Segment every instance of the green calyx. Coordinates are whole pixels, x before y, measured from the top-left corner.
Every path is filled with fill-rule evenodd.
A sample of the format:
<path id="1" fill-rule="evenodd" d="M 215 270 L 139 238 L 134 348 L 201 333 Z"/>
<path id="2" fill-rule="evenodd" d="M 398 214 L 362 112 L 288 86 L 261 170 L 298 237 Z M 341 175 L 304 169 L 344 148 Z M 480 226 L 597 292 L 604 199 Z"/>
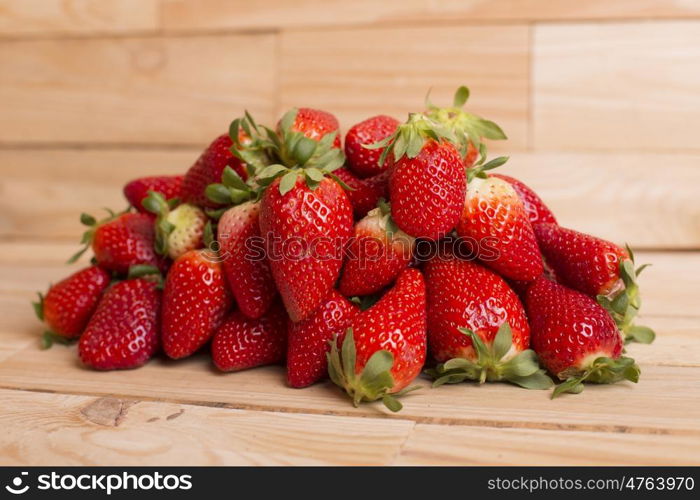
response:
<path id="1" fill-rule="evenodd" d="M 69 345 L 77 341 L 77 338 L 71 339 L 64 337 L 52 331 L 48 330 L 43 333 L 40 339 L 40 348 L 43 350 L 49 349 L 54 344 Z"/>
<path id="2" fill-rule="evenodd" d="M 466 155 L 470 143 L 479 150 L 482 138 L 497 140 L 504 140 L 508 138 L 499 126 L 495 123 L 463 110 L 470 94 L 468 87 L 462 86 L 456 90 L 452 107 L 439 107 L 432 104 L 427 95 L 426 100 L 426 116 L 450 130 L 453 134 L 462 155 Z"/>
<path id="3" fill-rule="evenodd" d="M 172 208 L 178 203 L 177 199 L 170 200 L 166 200 L 161 193 L 154 191 L 148 191 L 148 195 L 142 202 L 143 207 L 150 212 L 156 215 L 155 228 L 155 235 L 154 250 L 160 255 L 168 255 L 168 240 L 171 233 L 175 230 L 175 226 L 167 220 Z"/>
<path id="4" fill-rule="evenodd" d="M 100 225 L 110 221 L 127 212 L 128 212 L 129 208 L 121 212 L 116 213 L 112 210 L 108 208 L 103 209 L 108 212 L 108 217 L 105 218 L 99 221 L 94 217 L 86 213 L 82 213 L 80 216 L 80 223 L 89 228 L 82 235 L 80 243 L 83 247 L 81 249 L 68 259 L 67 263 L 71 264 L 75 262 L 84 254 L 91 244 L 96 230 Z"/>
<path id="5" fill-rule="evenodd" d="M 37 317 L 40 321 L 44 321 L 44 315 L 43 311 L 44 305 L 44 297 L 41 292 L 37 292 L 38 298 L 38 302 L 32 302 L 33 309 Z"/>
<path id="6" fill-rule="evenodd" d="M 510 159 L 506 156 L 497 157 L 487 162 L 486 163 L 487 153 L 485 144 L 481 143 L 479 147 L 479 159 L 470 167 L 466 169 L 467 184 L 475 178 L 479 178 L 484 179 L 488 178 L 487 172 L 503 165 Z"/>
<path id="7" fill-rule="evenodd" d="M 391 214 L 391 208 L 390 203 L 385 200 L 384 198 L 380 198 L 377 204 L 377 208 L 384 219 L 385 227 L 385 231 L 387 235 L 390 239 L 400 230 L 398 227 Z"/>
<path id="8" fill-rule="evenodd" d="M 243 117 L 234 119 L 229 126 L 229 135 L 232 141 L 231 153 L 244 163 L 249 177 L 254 177 L 257 172 L 271 163 L 268 152 L 272 144 L 269 135 L 271 131 L 267 128 L 257 124 L 250 113 L 246 110 Z M 241 140 L 241 133 L 245 134 L 243 140 Z"/>
<path id="9" fill-rule="evenodd" d="M 393 412 L 397 412 L 402 409 L 402 405 L 397 399 L 398 397 L 418 388 L 419 387 L 410 387 L 396 393 L 389 393 L 394 385 L 394 379 L 390 371 L 393 366 L 394 360 L 393 354 L 386 350 L 376 351 L 367 362 L 360 374 L 356 374 L 356 352 L 353 329 L 349 328 L 346 333 L 341 350 L 338 349 L 337 334 L 330 342 L 330 350 L 327 354 L 328 370 L 331 380 L 345 391 L 352 398 L 355 408 L 363 401 L 369 402 L 381 400 L 386 407 Z"/>
<path id="10" fill-rule="evenodd" d="M 383 149 L 378 162 L 379 165 L 384 165 L 388 154 L 392 154 L 394 162 L 405 156 L 412 159 L 419 155 L 425 143 L 429 140 L 440 141 L 444 140 L 458 146 L 457 140 L 450 130 L 423 113 L 411 113 L 406 122 L 398 126 L 394 134 L 382 140 L 372 144 L 362 146 L 368 149 Z"/>
<path id="11" fill-rule="evenodd" d="M 584 387 L 583 382 L 603 384 L 612 384 L 626 379 L 637 384 L 640 374 L 640 369 L 633 358 L 625 357 L 621 357 L 617 359 L 613 359 L 609 357 L 597 357 L 590 366 L 590 367 L 583 371 L 578 369 L 567 370 L 557 375 L 561 379 L 567 379 L 555 387 L 551 397 L 553 399 L 567 392 L 577 394 L 583 391 Z"/>
<path id="12" fill-rule="evenodd" d="M 445 384 L 461 383 L 466 380 L 473 380 L 483 383 L 487 381 L 502 381 L 509 382 L 527 389 L 537 389 L 541 390 L 551 388 L 554 382 L 540 367 L 536 353 L 529 349 L 521 352 L 509 359 L 504 359 L 512 346 L 512 331 L 509 324 L 505 322 L 500 327 L 491 345 L 487 345 L 480 337 L 471 330 L 464 328 L 458 329 L 462 333 L 469 336 L 477 356 L 476 362 L 463 358 L 453 358 L 425 372 L 434 379 L 433 388 Z"/>
<path id="13" fill-rule="evenodd" d="M 259 198 L 261 194 L 260 188 L 254 184 L 254 177 L 249 177 L 249 182 L 244 181 L 236 171 L 227 165 L 222 173 L 221 183 L 215 183 L 207 186 L 205 193 L 208 199 L 218 204 L 228 207 L 238 205 L 250 200 Z"/>
<path id="14" fill-rule="evenodd" d="M 164 284 L 164 280 L 160 269 L 154 266 L 148 265 L 142 265 L 133 265 L 128 269 L 127 279 L 138 279 L 140 278 L 155 282 L 158 288 L 162 289 Z"/>
<path id="15" fill-rule="evenodd" d="M 619 260 L 619 274 L 624 286 L 621 290 L 614 292 L 612 296 L 598 295 L 597 300 L 600 305 L 604 307 L 615 321 L 619 329 L 623 332 L 626 342 L 636 342 L 648 344 L 655 340 L 655 332 L 649 327 L 634 324 L 634 320 L 638 313 L 641 306 L 641 299 L 637 279 L 640 274 L 649 264 L 642 265 L 635 269 L 634 254 L 630 247 L 626 244 L 626 249 L 630 259 Z"/>

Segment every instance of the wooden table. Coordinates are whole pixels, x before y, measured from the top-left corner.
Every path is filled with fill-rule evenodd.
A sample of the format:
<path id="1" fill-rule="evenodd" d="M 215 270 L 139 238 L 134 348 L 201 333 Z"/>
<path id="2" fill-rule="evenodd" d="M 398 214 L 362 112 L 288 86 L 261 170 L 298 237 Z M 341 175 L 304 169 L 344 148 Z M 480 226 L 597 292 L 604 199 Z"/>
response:
<path id="1" fill-rule="evenodd" d="M 404 410 L 395 416 L 376 404 L 356 409 L 328 382 L 301 391 L 285 387 L 283 368 L 269 367 L 231 374 L 216 373 L 205 354 L 179 362 L 156 359 L 140 370 L 98 373 L 79 366 L 74 347 L 56 346 L 46 352 L 38 349 L 38 339 L 42 330 L 29 305 L 34 293 L 69 272 L 62 261 L 75 248 L 72 243 L 7 242 L 0 244 L 0 392 L 3 403 L 0 412 L 0 464 L 54 465 L 299 464 L 674 464 L 700 463 L 700 346 L 697 301 L 697 278 L 700 271 L 700 252 L 639 252 L 638 262 L 653 262 L 642 279 L 646 323 L 658 330 L 658 339 L 652 346 L 632 345 L 628 351 L 642 366 L 642 377 L 638 385 L 590 386 L 580 395 L 550 400 L 548 392 L 530 391 L 503 384 L 479 386 L 467 384 L 431 389 L 427 381 L 420 382 L 426 388 L 404 399 Z"/>

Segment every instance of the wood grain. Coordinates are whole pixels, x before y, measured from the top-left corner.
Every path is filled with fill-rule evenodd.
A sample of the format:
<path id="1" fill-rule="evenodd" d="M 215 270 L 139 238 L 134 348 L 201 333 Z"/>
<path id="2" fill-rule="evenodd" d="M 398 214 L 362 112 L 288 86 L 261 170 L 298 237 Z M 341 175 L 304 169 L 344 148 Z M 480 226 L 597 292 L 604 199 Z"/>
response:
<path id="1" fill-rule="evenodd" d="M 297 0 L 293 3 L 283 0 L 267 0 L 252 2 L 241 0 L 162 0 L 161 15 L 164 28 L 181 30 L 194 29 L 247 29 L 300 28 L 312 26 L 382 25 L 402 23 L 423 23 L 459 22 L 474 23 L 486 21 L 522 21 L 584 19 L 636 19 L 680 17 L 700 17 L 700 7 L 696 2 L 680 0 L 665 1 L 661 0 L 590 0 L 583 2 L 575 0 L 499 0 L 495 1 L 473 0 L 444 0 L 437 2 L 426 0 L 386 0 L 379 2 L 368 0 L 349 2 L 342 0 Z"/>
<path id="2" fill-rule="evenodd" d="M 87 35 L 101 33 L 122 33 L 146 30 L 155 30 L 158 26 L 158 0 L 0 0 L 0 36 L 34 36 Z"/>
<path id="3" fill-rule="evenodd" d="M 554 152 L 514 152 L 506 165 L 498 170 L 505 174 L 511 174 L 530 185 L 543 199 L 556 215 L 560 224 L 622 244 L 627 242 L 634 248 L 700 248 L 700 200 L 697 187 L 700 180 L 700 154 L 682 154 L 595 152 L 576 153 Z"/>
<path id="4" fill-rule="evenodd" d="M 649 23 L 618 23 L 539 25 L 534 28 L 533 64 L 533 131 L 535 148 L 594 150 L 658 151 L 700 151 L 695 132 L 700 126 L 700 74 L 697 70 L 700 60 L 700 21 L 669 21 Z"/>
<path id="5" fill-rule="evenodd" d="M 431 99 L 435 103 L 451 104 L 454 90 L 460 85 L 468 84 L 472 90 L 473 111 L 497 122 L 509 136 L 508 148 L 524 148 L 527 142 L 528 98 L 528 26 L 473 26 L 469 27 L 448 27 L 336 30 L 331 33 L 324 31 L 283 32 L 280 41 L 280 61 L 278 114 L 292 106 L 318 107 L 336 113 L 344 130 L 363 119 L 382 113 L 393 115 L 403 120 L 408 112 L 421 109 L 427 91 L 432 87 Z"/>
<path id="6" fill-rule="evenodd" d="M 215 37 L 174 37 L 11 42 L 0 44 L 0 99 L 3 109 L 0 119 L 0 136 L 3 143 L 136 144 L 186 144 L 203 146 L 225 130 L 232 119 L 248 108 L 262 120 L 271 120 L 274 88 L 274 37 L 270 35 L 228 35 Z"/>
<path id="7" fill-rule="evenodd" d="M 0 394 L 4 403 L 0 423 L 5 431 L 0 438 L 0 465 L 141 465 L 145 466 L 196 465 L 376 465 L 391 463 L 414 425 L 412 421 L 275 413 L 211 408 L 207 407 L 119 399 L 33 393 L 2 390 Z"/>

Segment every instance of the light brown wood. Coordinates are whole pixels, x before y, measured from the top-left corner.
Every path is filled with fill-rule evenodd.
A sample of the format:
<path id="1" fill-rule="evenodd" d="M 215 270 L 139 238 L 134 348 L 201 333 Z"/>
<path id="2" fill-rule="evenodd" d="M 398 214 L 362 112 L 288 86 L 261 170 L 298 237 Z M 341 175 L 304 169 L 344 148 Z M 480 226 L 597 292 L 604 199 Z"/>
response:
<path id="1" fill-rule="evenodd" d="M 601 152 L 597 153 L 514 152 L 506 165 L 498 170 L 505 174 L 511 174 L 532 187 L 554 212 L 561 225 L 585 232 L 622 244 L 627 242 L 634 248 L 700 248 L 700 199 L 698 193 L 700 154 L 678 154 Z"/>
<path id="2" fill-rule="evenodd" d="M 386 0 L 379 2 L 368 0 L 349 2 L 342 0 L 296 0 L 292 2 L 281 0 L 268 0 L 252 2 L 241 0 L 162 0 L 161 16 L 164 28 L 181 30 L 194 29 L 235 29 L 292 27 L 297 28 L 313 26 L 382 25 L 401 23 L 424 23 L 457 22 L 476 23 L 486 21 L 521 21 L 583 19 L 635 19 L 681 17 L 700 17 L 700 8 L 695 1 L 673 0 L 588 0 L 583 2 L 575 0 L 444 0 L 437 2 L 426 0 Z"/>
<path id="3" fill-rule="evenodd" d="M 207 407 L 120 399 L 34 393 L 2 390 L 3 410 L 0 421 L 4 431 L 0 437 L 0 465 L 145 465 L 149 466 L 188 465 L 374 465 L 391 463 L 414 425 L 412 421 L 278 413 L 211 408 Z"/>
<path id="4" fill-rule="evenodd" d="M 395 463 L 399 465 L 414 465 L 429 464 L 450 466 L 463 465 L 521 465 L 525 464 L 542 466 L 587 465 L 591 464 L 612 466 L 629 465 L 687 465 L 700 463 L 700 440 L 699 436 L 639 435 L 613 432 L 604 434 L 591 432 L 567 431 L 549 431 L 530 429 L 496 429 L 481 427 L 463 427 L 417 424 L 406 443 L 402 447 L 401 453 Z"/>
<path id="5" fill-rule="evenodd" d="M 231 120 L 248 108 L 262 120 L 271 120 L 274 88 L 274 37 L 270 35 L 228 35 L 215 37 L 176 37 L 9 42 L 0 44 L 0 99 L 3 109 L 0 119 L 0 140 L 4 143 L 67 143 L 146 144 L 151 143 L 204 145 L 226 130 Z"/>
<path id="6" fill-rule="evenodd" d="M 466 84 L 470 85 L 473 104 L 471 110 L 497 122 L 509 137 L 508 148 L 523 148 L 527 142 L 528 98 L 528 26 L 472 26 L 464 27 L 370 29 L 286 32 L 281 34 L 278 114 L 292 106 L 318 107 L 337 113 L 344 132 L 353 124 L 371 116 L 383 113 L 393 115 L 403 120 L 409 111 L 421 111 L 427 90 L 432 87 L 431 101 L 450 105 L 456 87 Z"/>
<path id="7" fill-rule="evenodd" d="M 0 36 L 48 36 L 105 33 L 120 33 L 145 30 L 155 30 L 158 26 L 158 0 L 0 0 Z"/>
<path id="8" fill-rule="evenodd" d="M 700 54 L 700 21 L 670 21 L 666 22 L 539 25 L 534 28 L 532 91 L 534 148 L 594 150 L 657 151 L 700 151 L 695 132 L 700 125 L 700 74 L 697 70 Z"/>

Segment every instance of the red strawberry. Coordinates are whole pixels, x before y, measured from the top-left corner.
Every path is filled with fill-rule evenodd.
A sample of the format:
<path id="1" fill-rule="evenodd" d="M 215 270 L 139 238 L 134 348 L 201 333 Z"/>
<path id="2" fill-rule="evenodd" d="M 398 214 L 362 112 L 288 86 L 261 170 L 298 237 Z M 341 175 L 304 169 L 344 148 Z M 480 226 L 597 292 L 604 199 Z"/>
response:
<path id="1" fill-rule="evenodd" d="M 260 230 L 266 241 L 267 254 L 275 282 L 291 319 L 296 322 L 308 318 L 327 296 L 339 276 L 344 248 L 352 233 L 352 207 L 342 187 L 331 179 L 321 176 L 320 180 L 314 183 L 315 189 L 311 189 L 301 172 L 292 170 L 272 182 L 262 197 L 260 217 Z"/>
<path id="2" fill-rule="evenodd" d="M 436 384 L 461 382 L 466 379 L 484 381 L 508 381 L 523 387 L 541 389 L 551 387 L 551 380 L 539 369 L 534 352 L 528 350 L 530 331 L 524 309 L 518 298 L 502 278 L 478 264 L 446 254 L 441 254 L 426 263 L 428 335 L 431 352 L 436 360 L 444 363 L 429 372 L 436 380 Z"/>
<path id="3" fill-rule="evenodd" d="M 544 366 L 560 379 L 566 381 L 555 389 L 552 398 L 564 392 L 580 392 L 583 388 L 582 382 L 611 383 L 626 379 L 634 382 L 638 380 L 640 371 L 633 359 L 621 356 L 623 345 L 622 335 L 607 311 L 588 296 L 553 282 L 541 276 L 537 278 L 528 290 L 526 298 L 527 313 L 530 320 L 532 345 Z"/>
<path id="4" fill-rule="evenodd" d="M 345 137 L 345 152 L 350 170 L 360 178 L 372 177 L 385 171 L 387 167 L 387 162 L 379 163 L 383 149 L 368 149 L 363 147 L 385 139 L 394 134 L 400 122 L 392 117 L 384 115 L 378 115 L 365 120 L 353 126 L 347 133 Z"/>
<path id="5" fill-rule="evenodd" d="M 287 316 L 281 303 L 275 303 L 265 315 L 257 319 L 248 318 L 239 311 L 235 311 L 228 316 L 215 333 L 212 342 L 212 358 L 215 365 L 220 371 L 238 371 L 264 365 L 278 363 L 284 358 L 287 340 Z"/>
<path id="6" fill-rule="evenodd" d="M 356 218 L 362 218 L 371 210 L 375 208 L 380 198 L 388 198 L 388 186 L 389 172 L 384 172 L 375 176 L 364 179 L 360 179 L 346 168 L 339 168 L 332 173 L 351 189 L 345 191 L 352 205 L 354 214 Z"/>
<path id="7" fill-rule="evenodd" d="M 389 189 L 393 218 L 400 229 L 412 236 L 433 239 L 440 238 L 452 230 L 457 222 L 463 207 L 466 181 L 462 158 L 452 143 L 447 140 L 449 134 L 441 130 L 423 115 L 411 114 L 407 123 L 400 125 L 396 133 L 386 140 L 374 144 L 373 148 L 385 147 L 381 162 L 390 153 L 394 160 L 389 181 Z"/>
<path id="8" fill-rule="evenodd" d="M 213 254 L 206 250 L 194 250 L 184 254 L 174 262 L 166 277 L 163 298 L 163 345 L 166 355 L 175 359 L 186 357 L 194 353 L 208 341 L 225 316 L 231 304 L 231 297 L 226 285 L 221 265 Z"/>
<path id="9" fill-rule="evenodd" d="M 362 401 L 373 401 L 379 399 L 392 411 L 400 411 L 401 405 L 394 397 L 407 392 L 404 388 L 420 374 L 426 358 L 426 320 L 425 283 L 421 274 L 417 269 L 406 269 L 399 276 L 394 287 L 375 304 L 360 314 L 353 323 L 353 327 L 346 332 L 342 344 L 342 356 L 338 348 L 340 341 L 333 342 L 328 358 L 328 370 L 332 381 L 346 391 L 356 406 Z"/>
<path id="10" fill-rule="evenodd" d="M 148 196 L 148 192 L 152 191 L 160 193 L 167 200 L 178 198 L 181 196 L 181 187 L 184 176 L 180 175 L 176 176 L 156 176 L 139 178 L 131 181 L 124 186 L 123 191 L 125 198 L 129 201 L 130 205 L 137 209 L 140 212 L 147 212 L 146 208 L 142 205 L 142 201 Z"/>
<path id="11" fill-rule="evenodd" d="M 348 247 L 348 259 L 345 265 L 339 284 L 339 291 L 346 296 L 365 295 L 376 293 L 392 283 L 402 270 L 406 268 L 411 262 L 415 239 L 397 228 L 391 219 L 388 206 L 384 206 L 371 211 L 368 215 L 356 224 L 355 233 Z"/>
<path id="12" fill-rule="evenodd" d="M 69 339 L 75 338 L 81 335 L 93 313 L 102 294 L 110 282 L 110 275 L 102 269 L 96 266 L 91 266 L 72 274 L 58 283 L 50 287 L 45 297 L 39 294 L 39 303 L 34 303 L 35 311 L 40 320 L 44 321 L 51 330 L 44 335 L 44 347 L 50 347 L 55 335 Z"/>
<path id="13" fill-rule="evenodd" d="M 326 354 L 330 348 L 329 343 L 335 334 L 340 334 L 346 330 L 360 313 L 359 309 L 335 290 L 331 290 L 329 295 L 311 316 L 300 322 L 289 324 L 287 360 L 287 379 L 290 386 L 297 388 L 309 386 L 327 375 L 327 365 Z"/>
<path id="14" fill-rule="evenodd" d="M 557 223 L 555 216 L 538 195 L 528 186 L 521 181 L 506 175 L 495 173 L 488 176 L 492 177 L 496 177 L 504 180 L 510 184 L 518 195 L 523 204 L 531 224 L 542 223 Z"/>
<path id="15" fill-rule="evenodd" d="M 631 248 L 626 250 L 608 241 L 553 224 L 536 224 L 534 227 L 539 246 L 548 264 L 554 271 L 560 283 L 591 296 L 597 296 L 600 303 L 608 310 L 628 339 L 646 343 L 652 342 L 655 336 L 654 332 L 647 327 L 634 325 L 633 321 L 640 307 L 639 289 L 636 278 L 646 265 L 635 270 Z"/>
<path id="16" fill-rule="evenodd" d="M 231 153 L 233 142 L 228 135 L 224 134 L 215 139 L 203 152 L 185 175 L 182 185 L 182 198 L 184 202 L 207 208 L 214 208 L 221 206 L 209 199 L 206 194 L 206 189 L 209 184 L 221 182 L 223 172 L 226 166 L 232 167 L 243 179 L 247 178 L 246 168 L 242 161 Z M 245 135 L 239 135 L 239 140 L 243 139 Z"/>
<path id="17" fill-rule="evenodd" d="M 296 108 L 285 114 L 278 124 L 278 130 L 283 136 L 291 132 L 298 132 L 302 134 L 307 138 L 319 141 L 326 135 L 330 133 L 336 132 L 333 142 L 333 148 L 341 148 L 339 129 L 339 123 L 336 117 L 330 113 L 320 110 L 304 107 L 296 109 Z"/>
<path id="18" fill-rule="evenodd" d="M 127 369 L 139 367 L 148 361 L 156 352 L 159 346 L 161 293 L 154 282 L 144 279 L 129 279 L 114 285 L 107 290 L 100 301 L 79 342 L 79 354 L 83 363 L 90 367 L 100 370 Z"/>
<path id="19" fill-rule="evenodd" d="M 259 227 L 260 202 L 249 201 L 229 209 L 221 216 L 218 225 L 218 235 L 219 251 L 227 281 L 241 312 L 251 318 L 260 318 L 270 307 L 276 294 L 276 290 Z"/>
<path id="20" fill-rule="evenodd" d="M 505 162 L 506 158 L 498 158 L 483 165 L 469 169 L 469 176 L 467 194 L 462 214 L 456 229 L 459 236 L 463 238 L 470 238 L 479 243 L 480 250 L 479 257 L 483 263 L 506 278 L 514 280 L 531 281 L 543 272 L 542 260 L 532 226 L 529 221 L 524 205 L 511 185 L 502 179 L 494 177 L 485 178 L 484 172 Z M 484 252 L 487 247 L 489 252 Z"/>

